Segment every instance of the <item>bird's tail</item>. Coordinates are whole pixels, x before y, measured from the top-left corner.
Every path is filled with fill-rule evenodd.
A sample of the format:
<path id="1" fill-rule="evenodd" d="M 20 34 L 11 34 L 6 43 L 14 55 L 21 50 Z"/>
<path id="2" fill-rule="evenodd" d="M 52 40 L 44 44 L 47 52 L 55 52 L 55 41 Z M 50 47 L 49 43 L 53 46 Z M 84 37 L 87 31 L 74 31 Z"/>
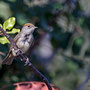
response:
<path id="1" fill-rule="evenodd" d="M 12 52 L 9 52 L 5 59 L 2 61 L 2 64 L 7 64 L 8 65 L 12 64 L 14 57 L 12 54 Z"/>

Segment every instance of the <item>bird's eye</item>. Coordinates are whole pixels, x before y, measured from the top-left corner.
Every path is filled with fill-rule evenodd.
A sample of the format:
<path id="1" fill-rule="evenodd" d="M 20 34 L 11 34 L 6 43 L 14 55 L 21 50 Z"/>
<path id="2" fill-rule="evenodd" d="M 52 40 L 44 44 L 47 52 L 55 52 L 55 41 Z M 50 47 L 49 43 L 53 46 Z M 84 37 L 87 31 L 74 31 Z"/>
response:
<path id="1" fill-rule="evenodd" d="M 30 27 L 32 26 L 27 26 Z"/>

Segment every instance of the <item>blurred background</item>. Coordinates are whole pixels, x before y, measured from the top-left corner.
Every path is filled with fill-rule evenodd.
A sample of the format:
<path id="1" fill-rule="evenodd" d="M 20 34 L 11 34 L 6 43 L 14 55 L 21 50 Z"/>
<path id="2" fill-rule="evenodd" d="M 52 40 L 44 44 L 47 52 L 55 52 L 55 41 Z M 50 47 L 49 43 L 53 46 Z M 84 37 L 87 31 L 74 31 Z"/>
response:
<path id="1" fill-rule="evenodd" d="M 90 0 L 0 0 L 0 22 L 2 25 L 4 21 L 12 16 L 16 18 L 16 22 L 15 27 L 21 29 L 23 25 L 24 24 L 28 22 L 32 23 L 38 27 L 38 29 L 34 32 L 34 36 L 35 38 L 34 43 L 32 47 L 27 54 L 28 54 L 29 57 L 34 66 L 42 73 L 46 76 L 51 83 L 61 88 L 61 90 L 89 90 L 90 84 L 89 80 L 90 74 L 90 41 L 89 43 L 90 37 Z M 24 65 L 17 57 L 14 61 L 13 64 L 9 66 L 5 65 L 2 65 L 1 63 L 3 59 L 7 54 L 9 50 L 9 44 L 3 44 L 5 45 L 0 44 L 0 52 L 2 52 L 6 55 L 0 55 L 0 87 L 4 86 L 5 85 L 9 85 L 17 82 L 26 81 L 42 81 L 38 76 L 33 73 L 31 69 L 27 67 L 24 67 Z M 10 35 L 12 39 L 16 35 Z"/>

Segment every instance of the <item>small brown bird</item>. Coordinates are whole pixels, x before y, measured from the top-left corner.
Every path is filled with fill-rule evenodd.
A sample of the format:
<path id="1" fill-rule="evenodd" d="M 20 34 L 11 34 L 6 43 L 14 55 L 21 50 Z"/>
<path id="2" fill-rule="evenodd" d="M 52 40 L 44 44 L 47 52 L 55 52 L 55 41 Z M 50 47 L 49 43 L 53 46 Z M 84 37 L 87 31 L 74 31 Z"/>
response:
<path id="1" fill-rule="evenodd" d="M 27 52 L 31 45 L 33 40 L 33 33 L 34 31 L 37 27 L 30 23 L 26 23 L 26 25 L 25 23 L 21 31 L 22 32 L 20 32 L 15 36 L 14 41 L 15 42 L 17 46 L 22 52 L 24 54 Z M 9 52 L 5 59 L 3 60 L 2 64 L 7 64 L 8 65 L 12 64 L 14 57 L 17 56 L 15 51 L 13 49 L 11 44 Z"/>

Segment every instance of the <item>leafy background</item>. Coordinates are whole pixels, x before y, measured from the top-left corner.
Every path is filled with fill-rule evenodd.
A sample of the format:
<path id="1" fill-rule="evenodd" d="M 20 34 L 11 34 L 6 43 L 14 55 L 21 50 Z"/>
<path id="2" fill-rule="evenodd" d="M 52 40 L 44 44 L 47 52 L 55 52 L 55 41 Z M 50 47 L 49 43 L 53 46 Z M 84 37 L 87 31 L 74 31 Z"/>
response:
<path id="1" fill-rule="evenodd" d="M 59 87 L 63 90 L 80 90 L 85 89 L 89 90 L 89 86 L 90 66 L 90 41 L 89 43 L 90 35 L 90 1 L 88 0 L 0 0 L 0 23 L 3 24 L 5 20 L 6 20 L 11 17 L 15 17 L 16 19 L 16 23 L 14 27 L 17 28 L 22 28 L 23 24 L 30 22 L 34 24 L 39 28 L 34 32 L 34 36 L 35 38 L 33 47 L 29 50 L 28 55 L 31 60 L 31 61 L 36 68 L 46 76 L 51 83 Z M 11 66 L 3 65 L 1 63 L 3 59 L 7 54 L 9 49 L 9 44 L 0 44 L 0 52 L 2 52 L 6 55 L 0 55 L 0 87 L 4 86 L 5 85 L 12 84 L 16 82 L 27 81 L 41 81 L 28 67 L 24 67 L 20 60 L 16 58 Z M 10 33 L 10 37 L 13 38 L 16 36 Z"/>

